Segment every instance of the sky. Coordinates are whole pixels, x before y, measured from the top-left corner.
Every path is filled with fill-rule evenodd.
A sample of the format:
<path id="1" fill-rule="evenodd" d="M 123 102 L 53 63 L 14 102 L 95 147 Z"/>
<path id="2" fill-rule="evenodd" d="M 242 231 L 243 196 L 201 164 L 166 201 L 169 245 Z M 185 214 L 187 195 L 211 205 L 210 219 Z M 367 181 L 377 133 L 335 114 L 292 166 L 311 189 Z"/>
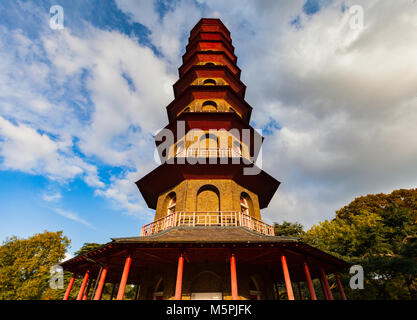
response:
<path id="1" fill-rule="evenodd" d="M 168 123 L 165 107 L 173 100 L 172 86 L 178 78 L 178 71 L 191 28 L 203 17 L 219 17 L 230 30 L 243 80 L 247 86 L 246 100 L 253 108 L 251 125 L 263 132 L 262 168 L 282 183 L 262 217 L 268 223 L 287 221 L 302 223 L 306 228 L 335 216 L 335 211 L 359 196 L 417 186 L 417 3 L 413 0 L 228 0 L 93 0 L 15 1 L 0 1 L 0 218 L 0 242 L 11 236 L 27 237 L 35 233 L 62 230 L 71 241 L 70 256 L 86 242 L 106 243 L 113 237 L 139 235 L 141 226 L 152 221 L 154 212 L 147 207 L 134 183 L 158 165 L 154 158 L 154 134 Z M 59 4 L 64 10 L 64 29 L 52 29 L 50 8 Z"/>

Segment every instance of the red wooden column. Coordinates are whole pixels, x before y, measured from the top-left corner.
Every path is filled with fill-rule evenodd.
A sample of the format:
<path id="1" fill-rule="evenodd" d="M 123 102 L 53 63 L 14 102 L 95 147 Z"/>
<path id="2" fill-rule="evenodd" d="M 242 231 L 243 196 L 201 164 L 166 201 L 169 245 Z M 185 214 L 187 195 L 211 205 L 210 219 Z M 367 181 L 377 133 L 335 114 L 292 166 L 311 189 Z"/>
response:
<path id="1" fill-rule="evenodd" d="M 334 275 L 336 279 L 337 284 L 341 298 L 343 299 L 341 300 L 347 300 L 346 295 L 345 296 L 344 290 L 339 277 L 337 273 L 334 273 Z"/>
<path id="2" fill-rule="evenodd" d="M 230 258 L 230 262 L 231 282 L 232 300 L 239 300 L 238 291 L 237 279 L 236 262 L 236 258 L 234 253 L 232 253 Z"/>
<path id="3" fill-rule="evenodd" d="M 284 276 L 286 287 L 288 298 L 288 300 L 294 300 L 294 295 L 291 282 L 290 276 L 287 263 L 286 258 L 284 254 L 281 254 L 281 262 Z"/>
<path id="4" fill-rule="evenodd" d="M 325 292 L 326 290 L 327 295 L 327 299 L 329 300 L 333 300 L 333 298 L 329 285 L 324 269 L 321 266 L 320 270 L 324 287 Z"/>
<path id="5" fill-rule="evenodd" d="M 93 278 L 92 280 L 91 277 L 88 282 L 87 288 L 84 293 L 82 300 L 87 300 L 89 293 L 92 283 Z"/>
<path id="6" fill-rule="evenodd" d="M 183 271 L 184 261 L 184 257 L 183 253 L 180 253 L 178 260 L 177 276 L 176 283 L 175 296 L 175 300 L 181 300 L 182 298 L 182 289 Z"/>
<path id="7" fill-rule="evenodd" d="M 76 300 L 81 300 L 83 296 L 85 288 L 86 287 L 89 276 L 89 270 L 88 268 L 83 279 L 83 281 L 81 285 L 80 290 L 79 292 Z"/>
<path id="8" fill-rule="evenodd" d="M 104 287 L 105 283 L 106 275 L 107 275 L 108 267 L 106 266 L 102 269 L 98 285 L 94 296 L 93 300 L 101 300 L 102 291 Z"/>
<path id="9" fill-rule="evenodd" d="M 309 291 L 311 299 L 312 300 L 317 300 L 317 299 L 313 283 L 311 277 L 309 269 L 307 262 L 304 262 L 304 270 Z"/>
<path id="10" fill-rule="evenodd" d="M 75 275 L 73 274 L 71 278 L 65 293 L 63 300 L 68 300 L 69 298 L 70 293 L 72 289 L 75 279 Z"/>
<path id="11" fill-rule="evenodd" d="M 132 260 L 132 259 L 130 252 L 126 258 L 122 276 L 119 286 L 118 294 L 117 295 L 116 300 L 123 300 L 125 289 L 127 283 L 130 267 Z"/>

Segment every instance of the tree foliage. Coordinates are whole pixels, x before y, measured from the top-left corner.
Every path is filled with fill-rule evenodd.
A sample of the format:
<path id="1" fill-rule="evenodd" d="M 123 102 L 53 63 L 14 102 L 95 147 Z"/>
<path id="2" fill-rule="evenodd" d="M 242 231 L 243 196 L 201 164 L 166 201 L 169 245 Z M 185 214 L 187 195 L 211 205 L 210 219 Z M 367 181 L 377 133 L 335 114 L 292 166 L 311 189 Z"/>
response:
<path id="1" fill-rule="evenodd" d="M 294 223 L 285 221 L 284 220 L 282 224 L 276 223 L 274 223 L 274 227 L 275 235 L 278 236 L 282 236 L 295 237 L 299 238 L 303 236 L 305 232 L 304 233 L 303 227 L 300 223 L 296 222 Z"/>
<path id="2" fill-rule="evenodd" d="M 77 251 L 75 253 L 76 256 L 81 255 L 83 255 L 98 248 L 102 246 L 102 244 L 94 243 L 84 243 L 82 247 Z"/>
<path id="3" fill-rule="evenodd" d="M 62 231 L 54 232 L 45 231 L 44 233 L 36 234 L 26 239 L 20 239 L 15 236 L 7 239 L 0 247 L 0 300 L 35 300 L 55 298 L 58 293 L 49 288 L 50 271 L 51 267 L 57 264 L 64 258 L 66 250 L 69 245 L 70 241 L 67 237 L 63 236 Z"/>
<path id="4" fill-rule="evenodd" d="M 336 217 L 330 221 L 325 221 L 312 227 L 304 236 L 304 240 L 321 249 L 352 263 L 362 265 L 366 275 L 365 290 L 355 290 L 350 293 L 353 297 L 360 299 L 417 299 L 417 189 L 407 190 L 395 190 L 389 195 L 384 194 L 370 195 L 357 198 L 348 205 L 336 212 Z"/>

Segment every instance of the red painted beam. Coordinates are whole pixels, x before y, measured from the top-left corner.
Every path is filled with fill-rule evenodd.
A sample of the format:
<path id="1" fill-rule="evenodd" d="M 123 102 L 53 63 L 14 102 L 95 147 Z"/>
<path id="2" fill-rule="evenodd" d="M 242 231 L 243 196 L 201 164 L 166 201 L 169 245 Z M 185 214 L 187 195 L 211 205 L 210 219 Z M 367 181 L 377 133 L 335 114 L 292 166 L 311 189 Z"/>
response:
<path id="1" fill-rule="evenodd" d="M 78 295 L 76 300 L 81 300 L 83 296 L 85 288 L 86 288 L 87 283 L 89 276 L 89 272 L 90 272 L 88 268 L 84 276 L 83 281 L 80 288 Z"/>
<path id="2" fill-rule="evenodd" d="M 177 277 L 176 282 L 175 296 L 175 300 L 181 300 L 182 298 L 182 287 L 183 273 L 184 259 L 184 255 L 181 253 L 178 259 Z"/>
<path id="3" fill-rule="evenodd" d="M 311 299 L 312 300 L 317 300 L 317 299 L 313 283 L 311 277 L 308 265 L 305 261 L 304 264 L 304 270 L 309 291 Z"/>
<path id="4" fill-rule="evenodd" d="M 345 296 L 344 290 L 339 277 L 337 273 L 334 273 L 334 275 L 336 279 L 337 284 L 341 298 L 343 299 L 341 300 L 347 300 L 346 295 Z"/>
<path id="5" fill-rule="evenodd" d="M 75 275 L 72 275 L 72 276 L 69 283 L 64 296 L 63 300 L 68 300 L 75 280 Z"/>
<path id="6" fill-rule="evenodd" d="M 284 276 L 285 282 L 288 298 L 288 300 L 294 300 L 294 295 L 291 282 L 289 271 L 285 255 L 282 254 L 281 257 L 281 262 Z"/>
<path id="7" fill-rule="evenodd" d="M 100 278 L 95 294 L 93 300 L 101 300 L 102 291 L 104 287 L 105 283 L 106 276 L 108 271 L 108 267 L 106 266 L 104 267 L 103 268 L 100 277 Z"/>
<path id="8" fill-rule="evenodd" d="M 116 300 L 123 300 L 126 284 L 127 284 L 128 276 L 132 259 L 131 255 L 129 254 L 126 258 L 122 276 L 119 286 L 118 294 L 117 295 Z"/>
<path id="9" fill-rule="evenodd" d="M 236 262 L 236 258 L 234 253 L 232 253 L 230 258 L 230 262 L 231 280 L 231 286 L 232 296 L 232 300 L 239 300 L 238 290 L 237 279 Z"/>

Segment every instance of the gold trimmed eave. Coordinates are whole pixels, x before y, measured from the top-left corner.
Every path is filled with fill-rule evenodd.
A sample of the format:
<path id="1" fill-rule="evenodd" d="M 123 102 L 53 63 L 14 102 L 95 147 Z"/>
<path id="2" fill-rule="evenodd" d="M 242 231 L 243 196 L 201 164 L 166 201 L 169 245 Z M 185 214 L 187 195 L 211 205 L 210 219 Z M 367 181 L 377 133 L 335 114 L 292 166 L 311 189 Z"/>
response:
<path id="1" fill-rule="evenodd" d="M 260 209 L 266 208 L 279 186 L 280 182 L 253 164 L 249 165 L 227 163 L 229 164 L 200 164 L 202 163 L 191 164 L 187 163 L 183 164 L 174 163 L 172 164 L 164 163 L 136 182 L 136 184 L 139 189 L 149 208 L 156 209 L 157 201 L 160 194 L 186 180 L 193 180 L 230 179 L 258 195 L 259 201 Z M 244 175 L 244 168 L 259 172 L 257 175 Z M 210 159 L 203 159 L 208 162 Z"/>
<path id="2" fill-rule="evenodd" d="M 227 112 L 214 112 L 210 113 L 194 112 L 184 112 L 179 115 L 176 122 L 172 122 L 167 125 L 159 133 L 155 135 L 155 143 L 157 147 L 164 141 L 163 136 L 165 130 L 169 130 L 173 134 L 175 143 L 180 140 L 190 131 L 194 129 L 207 130 L 219 130 L 223 129 L 234 134 L 236 128 L 239 132 L 241 136 L 237 137 L 241 142 L 243 135 L 243 130 L 246 129 L 250 131 L 250 154 L 253 158 L 253 162 L 257 160 L 264 138 L 264 137 L 248 123 L 246 122 L 235 113 Z M 178 121 L 184 121 L 185 128 L 184 132 L 178 132 Z M 262 143 L 251 143 L 259 140 Z M 161 162 L 164 157 L 160 154 Z"/>
<path id="3" fill-rule="evenodd" d="M 205 51 L 197 51 L 192 54 L 188 62 L 181 65 L 178 69 L 178 70 L 180 77 L 181 77 L 186 74 L 191 67 L 196 64 L 189 63 L 191 61 L 199 56 L 211 56 L 209 55 L 217 56 L 221 56 L 226 62 L 225 66 L 234 74 L 235 74 L 238 79 L 240 79 L 242 70 L 228 57 L 226 53 L 222 51 L 207 50 Z"/>
<path id="4" fill-rule="evenodd" d="M 242 115 L 242 119 L 248 123 L 250 122 L 251 114 L 253 108 L 228 85 L 218 85 L 214 86 L 198 85 L 192 85 L 188 87 L 166 107 L 169 122 L 175 121 L 179 113 L 195 99 L 204 100 L 223 99 L 233 107 L 236 111 Z"/>

